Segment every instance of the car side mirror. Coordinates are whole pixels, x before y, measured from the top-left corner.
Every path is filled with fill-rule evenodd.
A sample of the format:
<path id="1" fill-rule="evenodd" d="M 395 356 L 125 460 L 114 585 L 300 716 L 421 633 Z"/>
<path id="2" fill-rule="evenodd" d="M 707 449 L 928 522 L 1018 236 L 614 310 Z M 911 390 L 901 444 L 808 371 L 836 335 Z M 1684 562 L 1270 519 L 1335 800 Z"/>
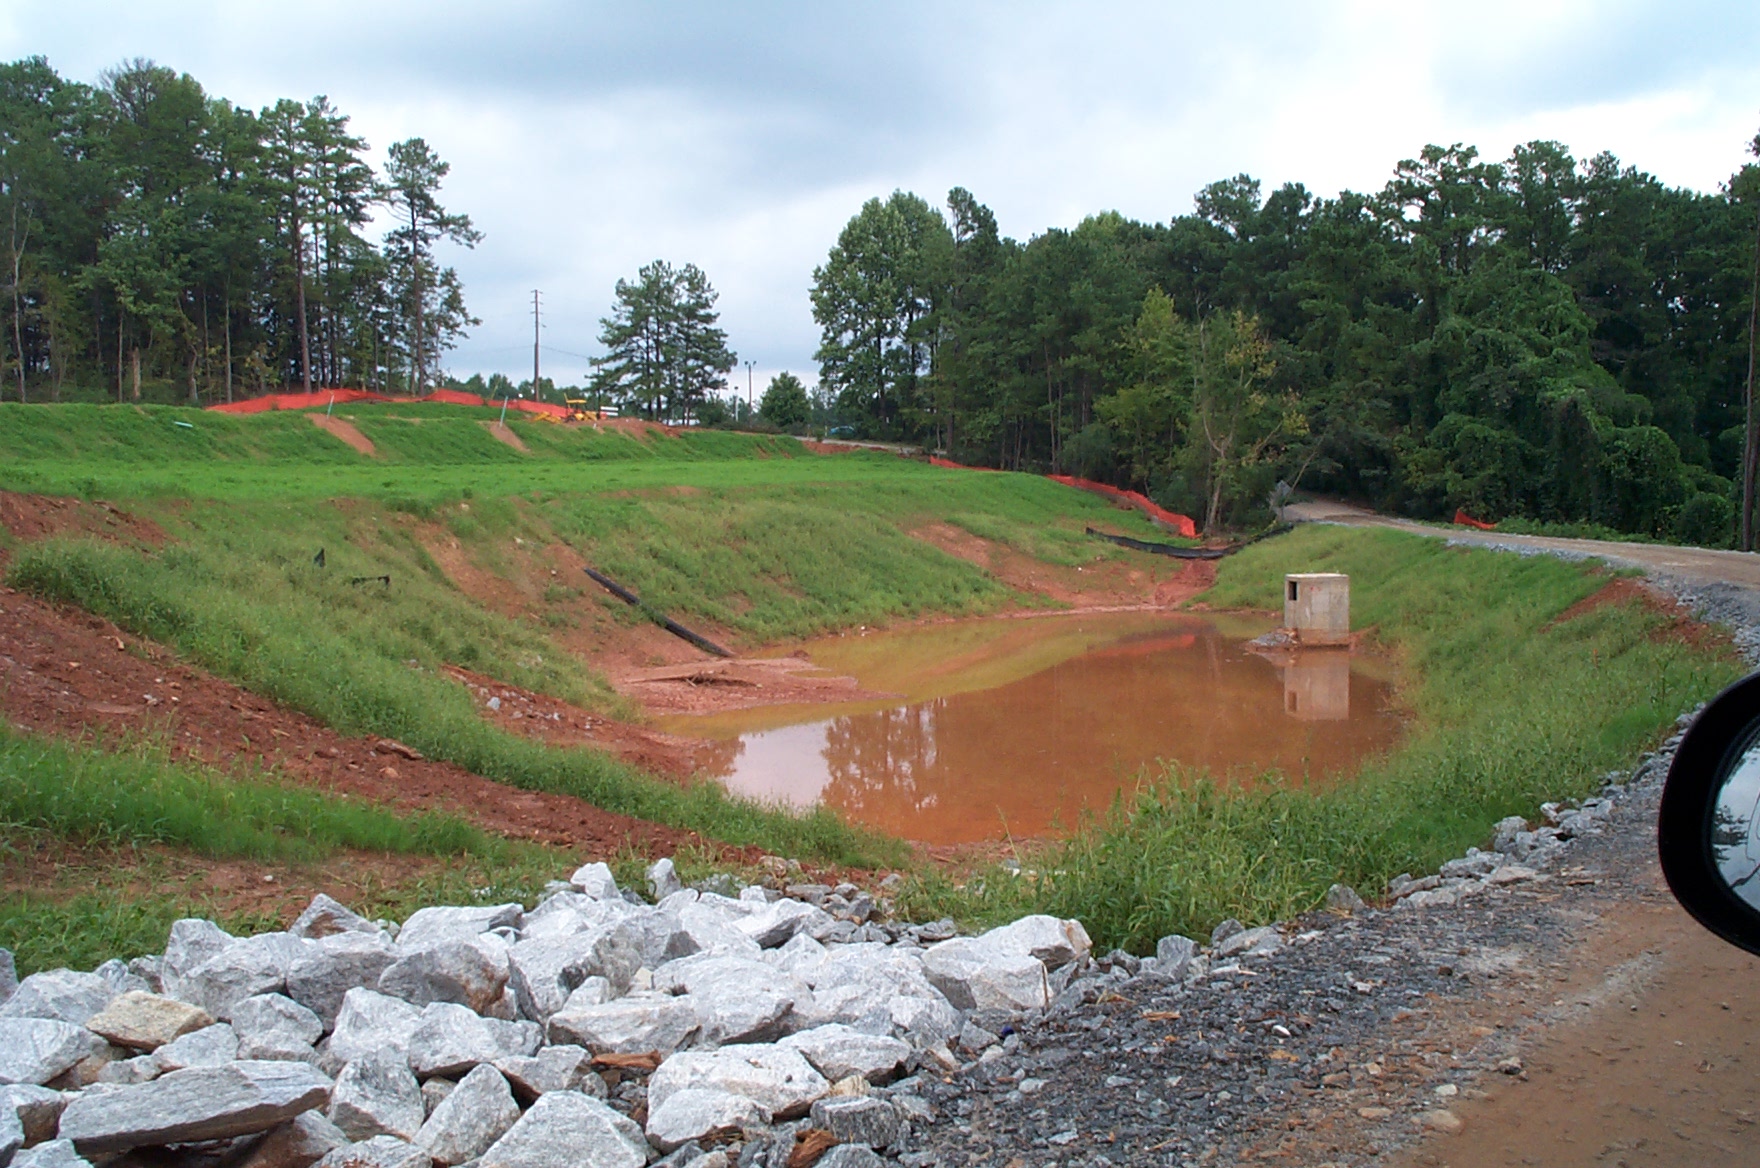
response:
<path id="1" fill-rule="evenodd" d="M 1658 819 L 1658 850 L 1663 873 L 1676 899 L 1702 925 L 1725 940 L 1749 952 L 1760 954 L 1760 676 L 1759 672 L 1731 685 L 1706 706 L 1681 740 L 1664 785 Z"/>

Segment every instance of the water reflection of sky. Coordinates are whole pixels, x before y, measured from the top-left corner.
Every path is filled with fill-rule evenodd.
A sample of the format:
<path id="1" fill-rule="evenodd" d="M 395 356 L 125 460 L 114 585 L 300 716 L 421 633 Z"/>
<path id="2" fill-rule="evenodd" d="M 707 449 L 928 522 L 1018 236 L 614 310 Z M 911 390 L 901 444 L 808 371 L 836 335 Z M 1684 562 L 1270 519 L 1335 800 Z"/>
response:
<path id="1" fill-rule="evenodd" d="M 1713 852 L 1721 874 L 1727 884 L 1752 906 L 1760 909 L 1760 837 L 1755 830 L 1760 824 L 1760 743 L 1749 747 L 1731 771 L 1719 792 L 1715 813 Z"/>

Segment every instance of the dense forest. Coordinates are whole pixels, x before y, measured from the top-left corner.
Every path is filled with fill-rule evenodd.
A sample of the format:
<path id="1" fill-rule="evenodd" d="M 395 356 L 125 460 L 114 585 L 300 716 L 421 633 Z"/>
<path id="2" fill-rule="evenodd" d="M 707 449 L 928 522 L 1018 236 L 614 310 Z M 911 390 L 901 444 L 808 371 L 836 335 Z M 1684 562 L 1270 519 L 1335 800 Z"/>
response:
<path id="1" fill-rule="evenodd" d="M 436 257 L 442 242 L 472 246 L 478 238 L 467 217 L 446 212 L 437 196 L 448 168 L 419 137 L 390 145 L 382 176 L 366 161 L 367 145 L 325 98 L 282 100 L 256 113 L 207 94 L 193 77 L 139 60 L 108 71 L 96 86 L 64 80 L 40 57 L 0 65 L 0 281 L 5 288 L 4 397 L 48 400 L 100 391 L 138 400 L 143 379 L 177 384 L 192 403 L 287 386 L 344 385 L 407 390 L 433 383 L 441 356 L 470 324 L 458 277 Z M 375 208 L 382 209 L 389 230 L 370 240 Z"/>
<path id="2" fill-rule="evenodd" d="M 1190 212 L 1161 225 L 1105 214 L 1019 242 L 999 235 L 994 214 L 962 188 L 950 192 L 946 213 L 905 191 L 863 205 L 814 276 L 813 308 L 822 330 L 821 386 L 844 419 L 869 436 L 922 440 L 970 464 L 1070 472 L 1134 487 L 1213 526 L 1261 522 L 1277 482 L 1337 493 L 1409 514 L 1580 523 L 1721 547 L 1732 540 L 1739 503 L 1760 191 L 1760 168 L 1747 166 L 1717 195 L 1672 188 L 1606 154 L 1579 162 L 1556 143 L 1532 142 L 1497 164 L 1464 147 L 1431 147 L 1399 165 L 1380 192 L 1320 198 L 1294 183 L 1269 193 L 1245 175 L 1204 187 Z"/>

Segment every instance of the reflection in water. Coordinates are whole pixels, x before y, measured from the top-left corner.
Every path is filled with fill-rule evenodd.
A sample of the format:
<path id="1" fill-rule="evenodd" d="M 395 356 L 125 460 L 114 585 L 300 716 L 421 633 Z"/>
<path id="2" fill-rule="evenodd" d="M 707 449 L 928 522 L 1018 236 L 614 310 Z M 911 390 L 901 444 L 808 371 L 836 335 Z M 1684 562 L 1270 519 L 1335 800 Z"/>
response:
<path id="1" fill-rule="evenodd" d="M 995 622 L 1014 626 L 978 649 L 963 627 L 946 628 L 946 643 L 960 646 L 963 667 L 955 671 L 921 657 L 932 644 L 920 631 L 869 636 L 856 647 L 830 642 L 807 648 L 816 662 L 854 673 L 864 687 L 907 689 L 905 701 L 843 709 L 828 717 L 826 708 L 760 709 L 706 719 L 669 718 L 667 730 L 726 739 L 701 765 L 738 792 L 802 807 L 820 800 L 850 819 L 913 839 L 941 844 L 1037 835 L 1076 824 L 1084 810 L 1100 810 L 1160 758 L 1221 774 L 1255 775 L 1274 768 L 1298 781 L 1339 774 L 1392 743 L 1398 729 L 1385 681 L 1361 671 L 1364 661 L 1338 650 L 1306 653 L 1274 663 L 1245 651 L 1244 640 L 1197 618 L 1130 615 Z M 899 685 L 900 660 L 917 661 L 908 684 Z M 1048 641 L 1065 647 L 1047 654 Z"/>
<path id="2" fill-rule="evenodd" d="M 1343 721 L 1350 717 L 1350 655 L 1341 650 L 1315 650 L 1292 654 L 1288 664 L 1283 667 L 1285 711 L 1290 717 L 1305 721 Z"/>
<path id="3" fill-rule="evenodd" d="M 1752 745 L 1733 767 L 1719 791 L 1713 827 L 1712 848 L 1719 872 L 1728 886 L 1752 906 L 1760 909 L 1760 745 Z"/>

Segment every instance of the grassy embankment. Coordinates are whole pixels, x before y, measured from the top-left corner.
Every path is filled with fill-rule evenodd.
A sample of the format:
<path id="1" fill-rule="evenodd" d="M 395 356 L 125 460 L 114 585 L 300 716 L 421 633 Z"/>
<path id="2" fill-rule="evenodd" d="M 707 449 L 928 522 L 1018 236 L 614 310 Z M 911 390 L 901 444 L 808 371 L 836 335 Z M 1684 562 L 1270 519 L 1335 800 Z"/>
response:
<path id="1" fill-rule="evenodd" d="M 1609 770 L 1626 766 L 1670 727 L 1675 717 L 1744 672 L 1729 650 L 1699 647 L 1665 632 L 1666 618 L 1632 603 L 1602 605 L 1560 622 L 1561 614 L 1608 583 L 1606 572 L 1554 559 L 1449 548 L 1439 541 L 1392 532 L 1309 527 L 1226 560 L 1207 602 L 1214 607 L 1278 608 L 1286 571 L 1343 571 L 1353 576 L 1353 624 L 1373 631 L 1405 666 L 1401 697 L 1413 715 L 1409 737 L 1391 756 L 1367 764 L 1356 782 L 1314 791 L 1272 780 L 1249 786 L 1168 769 L 1068 841 L 1031 850 L 1022 863 L 1032 875 L 1017 878 L 997 868 L 960 888 L 929 877 L 912 893 L 918 910 L 992 921 L 1034 910 L 1081 918 L 1100 944 L 1151 953 L 1157 937 L 1176 932 L 1202 938 L 1225 916 L 1260 924 L 1314 909 L 1335 880 L 1374 896 L 1399 871 L 1424 872 L 1488 838 L 1491 825 L 1508 814 L 1533 817 L 1544 800 L 1586 796 Z"/>
<path id="2" fill-rule="evenodd" d="M 149 740 L 107 744 L 54 741 L 0 728 L 0 860 L 27 864 L 40 852 L 64 861 L 66 844 L 76 844 L 88 862 L 54 886 L 0 896 L 0 946 L 14 950 L 21 973 L 62 965 L 86 969 L 110 957 L 158 950 L 171 921 L 190 914 L 210 915 L 236 927 L 273 927 L 249 914 L 241 917 L 170 881 L 149 878 L 168 850 L 210 860 L 241 860 L 309 873 L 343 852 L 429 857 L 424 876 L 401 888 L 386 887 L 356 905 L 364 912 L 401 914 L 416 906 L 429 892 L 530 894 L 568 861 L 544 848 L 493 838 L 457 817 L 431 813 L 410 815 L 285 784 L 267 774 L 229 774 L 169 761 L 159 743 Z"/>
<path id="3" fill-rule="evenodd" d="M 13 548 L 8 580 L 15 586 L 86 608 L 345 732 L 384 734 L 512 785 L 577 795 L 605 808 L 802 858 L 864 865 L 902 860 L 897 844 L 845 826 L 828 813 L 794 816 L 731 798 L 712 783 L 685 789 L 655 780 L 595 751 L 554 749 L 499 731 L 480 718 L 468 693 L 438 670 L 451 662 L 600 710 L 620 708 L 606 684 L 553 639 L 580 611 L 596 622 L 639 619 L 586 582 L 558 579 L 539 593 L 537 610 L 512 615 L 459 588 L 430 552 L 444 542 L 511 590 L 541 548 L 563 543 L 681 618 L 711 622 L 745 644 L 932 613 L 978 613 L 1019 598 L 986 574 L 907 535 L 922 522 L 951 522 L 1054 562 L 1081 563 L 1120 555 L 1081 534 L 1084 523 L 1102 522 L 1149 535 L 1141 521 L 1088 496 L 1029 477 L 944 472 L 885 455 L 807 456 L 793 441 L 714 433 L 643 439 L 515 422 L 532 455 L 520 455 L 486 434 L 477 418 L 424 406 L 350 411 L 380 453 L 366 459 L 294 413 L 239 419 L 170 410 L 0 407 L 0 488 L 103 495 L 160 524 L 172 541 L 158 550 L 62 538 Z M 104 836 L 102 818 L 78 823 L 26 814 L 16 821 L 75 837 Z M 351 579 L 390 573 L 393 587 L 355 586 Z"/>

